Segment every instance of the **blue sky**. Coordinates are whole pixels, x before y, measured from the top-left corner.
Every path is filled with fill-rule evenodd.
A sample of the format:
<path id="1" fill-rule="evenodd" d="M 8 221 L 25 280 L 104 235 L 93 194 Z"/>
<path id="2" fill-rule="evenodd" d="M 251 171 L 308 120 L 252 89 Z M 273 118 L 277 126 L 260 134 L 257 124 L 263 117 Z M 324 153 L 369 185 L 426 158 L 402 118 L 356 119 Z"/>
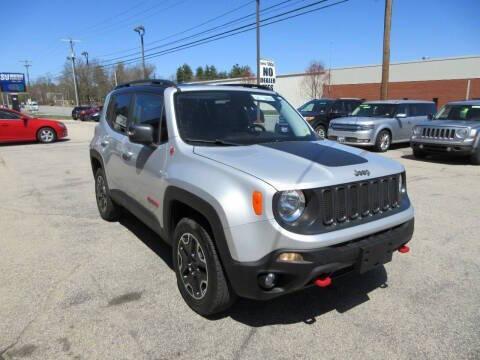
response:
<path id="1" fill-rule="evenodd" d="M 129 53 L 108 54 L 140 46 L 138 35 L 131 29 L 142 23 L 146 29 L 146 48 L 163 44 L 148 44 L 197 25 L 228 11 L 244 5 L 241 9 L 205 25 L 163 42 L 175 40 L 254 12 L 255 2 L 246 0 L 93 0 L 71 1 L 51 0 L 5 1 L 0 4 L 1 29 L 0 34 L 0 72 L 24 72 L 20 60 L 32 60 L 31 78 L 48 73 L 55 75 L 59 73 L 68 54 L 67 44 L 59 40 L 70 36 L 82 41 L 76 45 L 77 57 L 84 50 L 88 51 L 91 58 L 108 59 Z M 350 0 L 345 3 L 297 18 L 262 28 L 262 57 L 275 60 L 278 74 L 301 72 L 314 59 L 336 67 L 381 63 L 384 0 Z M 391 46 L 391 62 L 414 60 L 423 57 L 446 57 L 470 55 L 480 55 L 480 0 L 394 0 Z M 233 37 L 149 60 L 156 66 L 157 77 L 169 77 L 178 66 L 186 62 L 193 67 L 211 63 L 221 70 L 228 70 L 234 63 L 247 64 L 255 68 L 255 31 Z M 281 6 L 291 6 L 280 11 L 312 3 L 316 0 L 292 0 Z M 279 3 L 283 0 L 261 0 L 262 8 Z"/>

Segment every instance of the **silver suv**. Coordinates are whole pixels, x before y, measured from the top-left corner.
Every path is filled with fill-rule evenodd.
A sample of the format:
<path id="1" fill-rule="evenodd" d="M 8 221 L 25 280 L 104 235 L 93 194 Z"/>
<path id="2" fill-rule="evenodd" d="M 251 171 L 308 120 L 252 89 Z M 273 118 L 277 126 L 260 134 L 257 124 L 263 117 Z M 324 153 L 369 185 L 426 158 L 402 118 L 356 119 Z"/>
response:
<path id="1" fill-rule="evenodd" d="M 388 100 L 384 101 L 376 101 L 366 102 L 360 105 L 353 112 L 351 117 L 340 118 L 331 121 L 328 133 L 329 139 L 348 144 L 360 146 L 373 146 L 376 151 L 383 152 L 387 151 L 393 143 L 409 142 L 412 133 L 413 127 L 417 124 L 430 118 L 435 114 L 435 103 L 431 102 L 414 100 Z"/>
<path id="2" fill-rule="evenodd" d="M 391 260 L 394 251 L 407 252 L 414 225 L 414 212 L 407 195 L 404 168 L 397 162 L 327 140 L 319 140 L 311 127 L 286 100 L 275 92 L 254 86 L 177 85 L 161 80 L 126 84 L 117 87 L 107 96 L 104 109 L 90 146 L 91 163 L 95 181 L 96 200 L 101 217 L 109 221 L 117 220 L 123 208 L 134 214 L 172 246 L 173 263 L 179 290 L 183 298 L 194 311 L 206 315 L 226 309 L 238 296 L 266 300 L 313 285 L 326 287 L 338 276 L 352 271 L 363 273 Z"/>
<path id="3" fill-rule="evenodd" d="M 465 156 L 469 156 L 473 164 L 480 165 L 480 100 L 450 102 L 441 109 L 432 121 L 419 123 L 414 129 L 411 140 L 411 146 L 415 157 L 422 158 L 429 154 L 436 154 Z"/>

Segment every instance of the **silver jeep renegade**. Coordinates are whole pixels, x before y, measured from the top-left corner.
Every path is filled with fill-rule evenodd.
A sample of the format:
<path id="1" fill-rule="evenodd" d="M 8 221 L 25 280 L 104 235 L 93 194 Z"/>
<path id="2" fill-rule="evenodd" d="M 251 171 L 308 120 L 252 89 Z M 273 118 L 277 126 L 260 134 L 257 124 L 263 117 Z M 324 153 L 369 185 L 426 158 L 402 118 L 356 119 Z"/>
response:
<path id="1" fill-rule="evenodd" d="M 180 294 L 194 311 L 206 315 L 225 310 L 238 296 L 266 300 L 314 285 L 326 287 L 339 276 L 349 272 L 363 273 L 390 261 L 395 251 L 406 252 L 413 233 L 414 213 L 406 191 L 405 170 L 399 163 L 371 153 L 326 140 L 319 140 L 313 130 L 297 111 L 278 93 L 255 86 L 176 85 L 168 81 L 151 80 L 118 86 L 107 96 L 104 109 L 90 146 L 90 152 L 98 207 L 101 217 L 109 221 L 117 220 L 122 210 L 126 208 L 172 246 L 173 264 Z"/>

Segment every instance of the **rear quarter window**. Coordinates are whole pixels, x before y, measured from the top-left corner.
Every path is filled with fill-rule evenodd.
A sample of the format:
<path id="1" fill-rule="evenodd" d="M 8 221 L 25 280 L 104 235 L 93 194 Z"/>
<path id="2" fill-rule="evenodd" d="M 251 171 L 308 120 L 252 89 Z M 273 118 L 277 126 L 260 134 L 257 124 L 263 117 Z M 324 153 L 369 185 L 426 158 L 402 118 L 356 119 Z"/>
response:
<path id="1" fill-rule="evenodd" d="M 107 122 L 113 130 L 123 134 L 125 134 L 127 129 L 130 109 L 130 103 L 132 98 L 131 94 L 115 94 L 111 96 L 107 112 Z"/>

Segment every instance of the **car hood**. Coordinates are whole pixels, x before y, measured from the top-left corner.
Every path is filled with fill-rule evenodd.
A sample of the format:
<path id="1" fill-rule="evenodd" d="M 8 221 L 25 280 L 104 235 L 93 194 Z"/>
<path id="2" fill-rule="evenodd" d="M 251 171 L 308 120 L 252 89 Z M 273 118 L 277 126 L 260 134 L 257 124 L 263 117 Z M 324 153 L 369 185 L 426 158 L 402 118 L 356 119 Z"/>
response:
<path id="1" fill-rule="evenodd" d="M 345 124 L 370 123 L 379 118 L 371 117 L 362 117 L 351 116 L 347 117 L 343 117 L 334 119 L 331 123 L 336 124 Z"/>
<path id="2" fill-rule="evenodd" d="M 343 145 L 327 140 L 319 141 L 312 141 L 282 142 L 233 147 L 216 147 L 198 146 L 194 147 L 194 153 L 198 155 L 226 165 L 256 177 L 270 184 L 278 190 L 299 189 L 313 188 L 357 181 L 369 178 L 374 178 L 404 172 L 403 166 L 397 162 L 367 151 Z M 355 170 L 368 170 L 367 176 L 355 176 Z"/>
<path id="3" fill-rule="evenodd" d="M 433 120 L 431 121 L 425 121 L 418 124 L 420 126 L 437 126 L 456 127 L 463 127 L 480 128 L 480 121 L 470 121 L 448 120 Z"/>

